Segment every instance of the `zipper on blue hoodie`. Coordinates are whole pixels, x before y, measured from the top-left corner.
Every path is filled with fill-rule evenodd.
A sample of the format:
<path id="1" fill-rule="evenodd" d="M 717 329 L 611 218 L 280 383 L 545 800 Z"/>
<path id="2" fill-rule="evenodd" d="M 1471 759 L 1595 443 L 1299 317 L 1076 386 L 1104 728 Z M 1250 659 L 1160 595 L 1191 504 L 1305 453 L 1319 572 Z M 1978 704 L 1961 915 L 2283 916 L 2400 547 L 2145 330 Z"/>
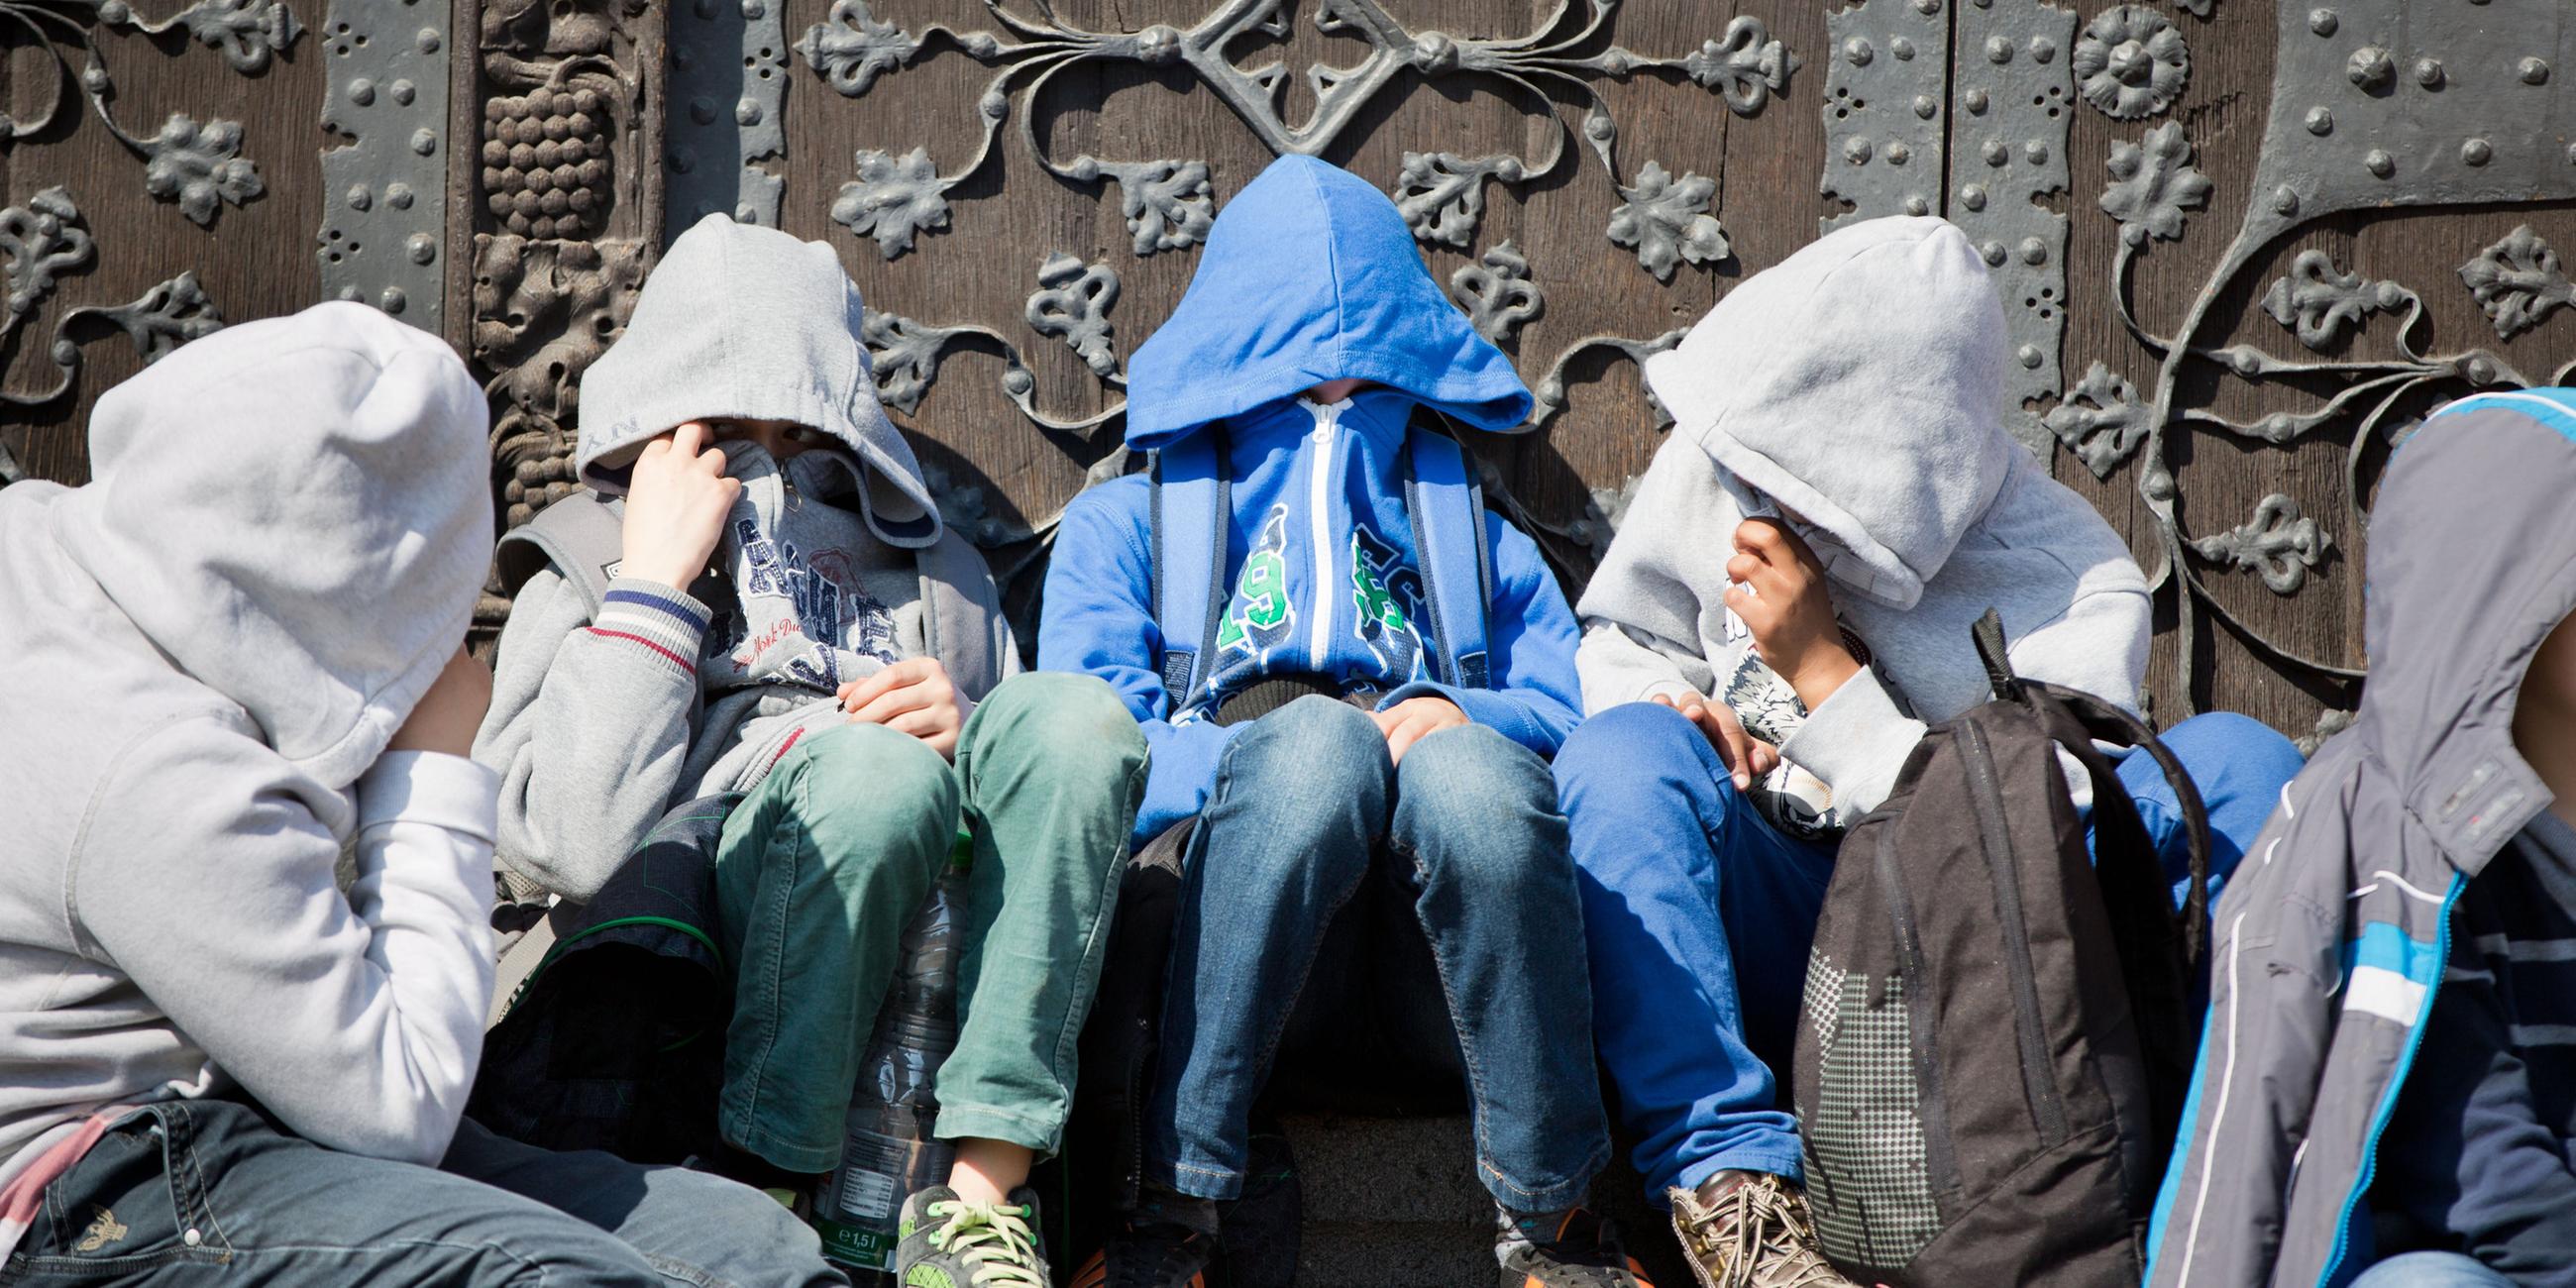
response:
<path id="1" fill-rule="evenodd" d="M 1327 406 L 1303 399 L 1299 402 L 1314 416 L 1315 428 L 1308 437 L 1309 506 L 1312 580 L 1309 591 L 1312 602 L 1309 660 L 1313 671 L 1327 675 L 1335 613 L 1337 579 L 1334 575 L 1335 544 L 1330 537 L 1332 524 L 1331 489 L 1340 478 L 1336 463 L 1340 434 L 1339 417 L 1351 404 L 1347 398 Z"/>

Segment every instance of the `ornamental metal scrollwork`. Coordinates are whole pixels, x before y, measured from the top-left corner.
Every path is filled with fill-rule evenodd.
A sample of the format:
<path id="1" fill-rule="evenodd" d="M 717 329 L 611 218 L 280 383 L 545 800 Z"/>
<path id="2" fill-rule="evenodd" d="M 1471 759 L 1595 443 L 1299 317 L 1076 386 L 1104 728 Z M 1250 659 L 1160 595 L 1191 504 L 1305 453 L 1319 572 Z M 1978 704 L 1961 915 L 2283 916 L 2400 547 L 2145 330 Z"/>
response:
<path id="1" fill-rule="evenodd" d="M 1109 381 L 1117 379 L 1118 361 L 1108 312 L 1120 294 L 1120 278 L 1104 263 L 1084 264 L 1078 257 L 1058 250 L 1049 254 L 1037 270 L 1040 289 L 1028 298 L 1024 313 L 1029 326 L 1040 334 L 1061 339 L 1095 375 Z"/>
<path id="2" fill-rule="evenodd" d="M 2460 268 L 2459 276 L 2470 289 L 2502 339 L 2510 339 L 2542 322 L 2550 313 L 2576 302 L 2576 288 L 2562 270 L 2556 253 L 2525 224 Z"/>
<path id="3" fill-rule="evenodd" d="M 2233 529 L 2194 540 L 2192 549 L 2204 558 L 2235 566 L 2259 570 L 2266 586 L 2277 595 L 2289 596 L 2301 588 L 2308 569 L 2314 567 L 2333 544 L 2330 537 L 2287 494 L 2273 493 L 2261 499 L 2252 518 Z"/>
<path id="4" fill-rule="evenodd" d="M 2188 51 L 2180 31 L 2161 14 L 2138 4 L 2121 4 L 2100 13 L 2087 27 L 2075 46 L 2073 68 L 2086 101 L 2112 119 L 2131 120 L 2161 112 L 2181 93 L 2191 75 Z"/>
<path id="5" fill-rule="evenodd" d="M 1607 236 L 1614 245 L 1635 249 L 1639 263 L 1659 281 L 1668 282 L 1678 262 L 1704 263 L 1723 260 L 1733 253 L 1718 219 L 1706 212 L 1716 190 L 1716 181 L 1687 171 L 1676 180 L 1658 162 L 1648 161 L 1638 174 L 1636 185 L 1618 188 L 1625 202 L 1613 210 Z"/>
<path id="6" fill-rule="evenodd" d="M 1529 264 L 1510 238 L 1485 252 L 1478 263 L 1461 266 L 1451 274 L 1451 297 L 1466 312 L 1474 329 L 1487 340 L 1501 346 L 1513 341 L 1519 328 L 1538 317 L 1544 310 L 1544 294 L 1529 276 Z"/>
<path id="7" fill-rule="evenodd" d="M 58 372 L 54 385 L 29 395 L 0 388 L 0 405 L 35 407 L 60 399 L 74 388 L 81 364 L 81 345 L 74 332 L 92 321 L 106 322 L 124 333 L 147 364 L 157 360 L 179 345 L 210 333 L 224 325 L 221 315 L 190 270 L 159 283 L 134 300 L 118 305 L 83 305 L 66 310 L 57 319 L 46 353 Z M 40 191 L 24 205 L 0 209 L 0 255 L 5 255 L 5 311 L 0 313 L 0 352 L 14 340 L 19 329 L 54 292 L 62 273 L 87 266 L 95 257 L 95 242 L 68 190 L 58 186 Z M 0 451 L 0 483 L 17 481 L 16 465 Z"/>
<path id="8" fill-rule="evenodd" d="M 67 5 L 38 0 L 0 0 L 0 41 L 12 33 L 42 48 L 55 64 L 56 77 L 39 116 L 25 121 L 0 111 L 0 151 L 51 128 L 66 97 L 77 87 L 107 131 L 145 164 L 145 191 L 157 200 L 176 204 L 186 219 L 209 228 L 225 203 L 240 207 L 265 190 L 254 163 L 240 154 L 244 135 L 240 122 L 173 112 L 149 135 L 130 132 L 108 107 L 115 87 L 96 35 L 101 28 L 157 35 L 178 27 L 221 54 L 235 71 L 249 75 L 266 69 L 273 55 L 290 47 L 302 30 L 290 9 L 276 0 L 201 0 L 157 22 L 137 15 L 126 0 Z M 82 53 L 82 68 L 74 73 L 68 49 Z"/>

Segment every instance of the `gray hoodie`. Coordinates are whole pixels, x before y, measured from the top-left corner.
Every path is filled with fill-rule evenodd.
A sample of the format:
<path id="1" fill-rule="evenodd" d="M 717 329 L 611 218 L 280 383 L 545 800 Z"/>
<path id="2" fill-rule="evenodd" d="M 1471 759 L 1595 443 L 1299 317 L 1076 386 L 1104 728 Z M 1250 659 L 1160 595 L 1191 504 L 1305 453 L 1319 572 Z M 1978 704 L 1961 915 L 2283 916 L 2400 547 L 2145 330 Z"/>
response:
<path id="1" fill-rule="evenodd" d="M 1881 803 L 1925 727 L 1988 699 L 1988 682 L 1970 641 L 1970 627 L 1989 605 L 2001 610 L 2016 671 L 2136 708 L 2151 632 L 2144 576 L 2107 522 L 2015 445 L 2002 426 L 2006 326 L 1983 264 L 1962 232 L 1938 218 L 1894 218 L 1841 228 L 1735 288 L 1672 350 L 1648 359 L 1644 377 L 1678 422 L 1638 486 L 1618 535 L 1578 607 L 1586 628 L 1578 659 L 1587 713 L 1659 695 L 1720 697 L 1790 762 L 1761 799 L 1782 823 L 1821 836 Z M 1869 666 L 1811 713 L 1752 654 L 1748 633 L 1723 602 L 1734 529 L 1746 518 L 1786 511 L 1825 566 L 1841 622 L 1867 651 Z"/>
<path id="2" fill-rule="evenodd" d="M 689 589 L 614 577 L 599 608 L 551 568 L 521 585 L 499 645 L 494 703 L 476 744 L 475 757 L 502 773 L 501 852 L 505 861 L 547 889 L 581 901 L 595 893 L 669 806 L 706 794 L 750 790 L 798 738 L 847 719 L 834 696 L 841 683 L 932 648 L 935 615 L 922 583 L 931 553 L 977 582 L 966 602 L 993 605 L 989 574 L 961 536 L 945 531 L 910 448 L 879 407 L 861 339 L 862 300 L 829 246 L 711 214 L 675 241 L 644 288 L 624 335 L 584 374 L 578 467 L 584 481 L 606 498 L 622 496 L 629 468 L 647 441 L 693 418 L 785 420 L 821 431 L 827 442 L 781 462 L 749 443 L 727 443 L 728 473 L 744 483 L 714 558 L 717 574 Z M 970 701 L 1019 665 L 1006 621 L 993 610 L 968 623 L 996 663 L 989 674 L 950 677 Z"/>
<path id="3" fill-rule="evenodd" d="M 27 482 L 0 491 L 0 775 L 9 808 L 0 883 L 0 1182 L 97 1110 L 240 1086 L 301 1135 L 332 1148 L 426 1164 L 445 1152 L 476 1065 L 491 985 L 490 876 L 494 779 L 462 756 L 382 751 L 464 637 L 489 557 L 492 534 L 483 395 L 447 346 L 370 308 L 334 302 L 292 317 L 236 326 L 186 346 L 100 398 L 89 422 L 93 482 L 77 489 Z M 357 877 L 344 896 L 333 878 L 346 848 Z"/>

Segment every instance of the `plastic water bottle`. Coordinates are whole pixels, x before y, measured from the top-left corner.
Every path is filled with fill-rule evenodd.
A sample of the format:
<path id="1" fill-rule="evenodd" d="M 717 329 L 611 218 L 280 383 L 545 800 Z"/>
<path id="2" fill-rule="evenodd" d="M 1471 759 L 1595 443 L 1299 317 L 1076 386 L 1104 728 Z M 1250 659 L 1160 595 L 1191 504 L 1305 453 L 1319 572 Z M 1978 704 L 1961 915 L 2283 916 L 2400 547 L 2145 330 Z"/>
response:
<path id="1" fill-rule="evenodd" d="M 950 1143 L 932 1138 L 937 1109 L 932 1087 L 936 1072 L 956 1043 L 956 984 L 966 920 L 967 872 L 973 856 L 968 836 L 960 832 L 948 867 L 904 930 L 896 975 L 878 1016 L 850 1104 L 843 1156 L 814 1199 L 814 1219 L 826 1256 L 843 1266 L 858 1286 L 890 1284 L 901 1204 L 914 1190 L 946 1182 L 955 1154 Z"/>

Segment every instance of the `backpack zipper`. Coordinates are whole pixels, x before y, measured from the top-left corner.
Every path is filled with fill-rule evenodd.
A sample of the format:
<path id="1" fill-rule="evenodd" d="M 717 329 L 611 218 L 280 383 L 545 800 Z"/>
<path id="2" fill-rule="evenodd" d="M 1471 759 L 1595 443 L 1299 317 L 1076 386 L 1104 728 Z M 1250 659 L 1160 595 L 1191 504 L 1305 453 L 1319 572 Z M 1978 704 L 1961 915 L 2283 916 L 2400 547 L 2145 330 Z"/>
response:
<path id="1" fill-rule="evenodd" d="M 1337 591 L 1333 575 L 1334 546 L 1330 538 L 1329 491 L 1336 472 L 1332 467 L 1336 444 L 1334 433 L 1343 404 L 1320 405 L 1310 403 L 1316 423 L 1311 438 L 1316 450 L 1310 458 L 1310 519 L 1313 566 L 1313 605 L 1310 658 L 1314 671 L 1325 672 Z"/>
<path id="2" fill-rule="evenodd" d="M 2055 1145 L 2065 1138 L 2069 1127 L 2042 1030 L 2041 1012 L 2016 870 L 2013 866 L 2004 799 L 1984 729 L 1972 721 L 1960 725 L 1963 756 L 1972 785 L 1971 799 L 1994 897 L 2016 1016 L 2016 1031 L 2031 1114 L 2045 1143 Z"/>

